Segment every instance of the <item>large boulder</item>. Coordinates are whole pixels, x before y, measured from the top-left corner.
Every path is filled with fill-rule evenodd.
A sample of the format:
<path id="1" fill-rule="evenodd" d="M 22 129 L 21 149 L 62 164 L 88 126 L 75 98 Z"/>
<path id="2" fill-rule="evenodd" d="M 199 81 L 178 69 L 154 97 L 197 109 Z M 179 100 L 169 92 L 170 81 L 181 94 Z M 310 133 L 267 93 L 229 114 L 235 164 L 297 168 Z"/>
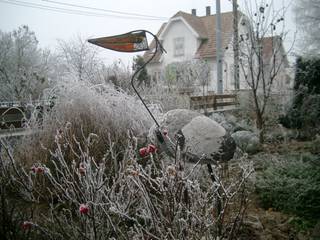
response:
<path id="1" fill-rule="evenodd" d="M 166 131 L 170 139 L 174 139 L 179 130 L 180 130 L 194 118 L 198 116 L 201 116 L 201 114 L 187 109 L 175 109 L 169 111 L 163 115 L 163 116 L 158 122 L 162 131 Z M 156 128 L 158 126 L 154 125 L 150 128 L 149 133 L 149 137 L 150 141 L 155 143 L 157 141 L 155 133 Z"/>
<path id="2" fill-rule="evenodd" d="M 183 109 L 176 109 L 168 112 L 164 115 L 162 120 L 159 122 L 160 126 L 160 131 L 167 131 L 166 139 L 170 139 L 170 141 L 165 141 L 164 144 L 160 142 L 156 136 L 156 126 L 154 126 L 150 129 L 149 134 L 150 140 L 159 146 L 166 145 L 163 149 L 168 150 L 168 144 L 179 144 L 182 154 L 187 157 L 189 162 L 196 162 L 202 157 L 202 163 L 212 163 L 215 161 L 226 161 L 232 158 L 236 147 L 234 141 L 223 127 L 215 121 L 194 111 Z M 174 151 L 175 147 L 170 148 Z"/>
<path id="3" fill-rule="evenodd" d="M 261 149 L 261 145 L 259 141 L 259 137 L 256 134 L 249 131 L 238 131 L 234 133 L 231 136 L 234 140 L 236 144 L 242 151 L 252 154 L 257 152 Z"/>

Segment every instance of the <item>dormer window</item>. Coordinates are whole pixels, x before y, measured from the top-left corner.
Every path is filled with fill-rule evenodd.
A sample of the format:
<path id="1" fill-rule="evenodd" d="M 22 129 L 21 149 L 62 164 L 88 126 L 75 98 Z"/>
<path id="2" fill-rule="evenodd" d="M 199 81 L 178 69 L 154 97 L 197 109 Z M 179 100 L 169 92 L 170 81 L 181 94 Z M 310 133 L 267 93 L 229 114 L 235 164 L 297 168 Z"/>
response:
<path id="1" fill-rule="evenodd" d="M 174 38 L 174 55 L 175 57 L 184 56 L 184 38 L 182 37 L 177 37 L 179 38 Z"/>

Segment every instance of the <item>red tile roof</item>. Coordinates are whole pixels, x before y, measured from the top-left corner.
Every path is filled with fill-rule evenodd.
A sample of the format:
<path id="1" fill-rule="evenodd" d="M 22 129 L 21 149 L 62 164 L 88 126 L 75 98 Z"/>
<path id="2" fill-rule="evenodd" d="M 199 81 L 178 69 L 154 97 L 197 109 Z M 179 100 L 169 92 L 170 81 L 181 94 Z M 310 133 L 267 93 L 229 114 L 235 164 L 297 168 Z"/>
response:
<path id="1" fill-rule="evenodd" d="M 197 56 L 201 58 L 214 57 L 216 56 L 216 15 L 209 15 L 211 16 L 200 17 L 207 31 L 208 36 L 207 40 L 203 41 L 200 46 L 197 52 Z M 231 12 L 221 13 L 222 44 L 222 45 L 223 52 L 231 40 L 233 33 L 233 13 Z"/>
<path id="2" fill-rule="evenodd" d="M 201 39 L 209 37 L 208 36 L 207 30 L 203 23 L 202 19 L 200 17 L 190 14 L 180 11 L 179 12 L 175 14 L 172 18 L 181 17 L 183 17 L 190 26 L 197 32 Z"/>
<path id="3" fill-rule="evenodd" d="M 186 21 L 197 33 L 200 37 L 201 43 L 194 57 L 205 58 L 216 57 L 216 15 L 203 16 L 201 17 L 180 11 L 171 18 L 183 17 Z M 224 51 L 232 39 L 233 31 L 233 12 L 226 12 L 221 14 L 222 40 L 222 47 L 223 51 Z M 266 37 L 263 41 L 263 53 L 265 62 L 270 61 L 272 54 L 272 45 L 277 37 Z M 145 52 L 144 57 L 145 61 L 146 60 L 150 59 L 155 48 L 155 41 L 153 40 L 150 45 L 150 50 Z M 162 54 L 158 52 L 155 57 L 152 61 L 154 63 L 159 62 L 160 58 Z M 158 38 L 164 29 L 167 23 L 163 23 L 161 27 L 157 34 Z M 244 13 L 239 12 L 239 16 Z M 280 38 L 277 36 L 278 40 Z"/>
<path id="4" fill-rule="evenodd" d="M 201 58 L 216 57 L 216 35 L 215 30 L 216 22 L 216 15 L 212 15 L 200 17 L 180 11 L 171 18 L 183 17 L 186 21 L 197 33 L 200 37 L 201 41 L 202 41 L 196 53 L 196 56 Z M 222 38 L 222 46 L 224 50 L 231 39 L 232 34 L 233 14 L 232 12 L 221 13 Z M 146 61 L 151 57 L 155 47 L 155 41 L 152 41 L 150 45 L 150 50 L 144 53 L 144 57 Z M 161 27 L 157 34 L 158 38 L 164 29 L 167 23 L 164 23 Z M 162 55 L 158 53 L 156 57 L 151 62 L 158 62 L 161 56 Z"/>

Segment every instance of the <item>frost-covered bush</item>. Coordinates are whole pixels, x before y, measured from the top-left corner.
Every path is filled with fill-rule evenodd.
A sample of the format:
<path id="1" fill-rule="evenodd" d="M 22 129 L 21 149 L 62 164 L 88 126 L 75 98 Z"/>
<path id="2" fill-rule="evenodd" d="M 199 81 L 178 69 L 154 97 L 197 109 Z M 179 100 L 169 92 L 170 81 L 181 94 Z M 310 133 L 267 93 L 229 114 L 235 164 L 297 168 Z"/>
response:
<path id="1" fill-rule="evenodd" d="M 66 149 L 66 159 L 71 162 L 79 152 L 78 145 L 84 147 L 87 143 L 92 155 L 96 160 L 106 158 L 112 152 L 118 160 L 122 158 L 124 149 L 127 145 L 127 141 L 128 135 L 141 136 L 147 131 L 152 123 L 147 112 L 139 101 L 118 89 L 116 90 L 109 86 L 101 84 L 97 86 L 82 82 L 73 82 L 60 85 L 54 89 L 54 103 L 53 108 L 41 109 L 41 112 L 37 112 L 31 120 L 28 127 L 32 130 L 33 134 L 23 138 L 19 147 L 18 156 L 19 160 L 31 166 L 35 161 L 46 163 L 51 157 L 48 150 L 52 149 L 56 140 L 54 136 L 66 135 L 70 140 L 77 139 L 77 144 L 71 145 Z M 90 136 L 88 144 L 86 141 L 86 136 Z M 64 140 L 59 140 L 61 144 L 65 143 Z"/>
<path id="2" fill-rule="evenodd" d="M 143 159 L 137 155 L 137 139 L 133 137 L 127 137 L 127 146 L 123 150 L 123 161 L 119 162 L 118 169 L 112 179 L 108 173 L 109 167 L 106 160 L 100 162 L 93 157 L 90 150 L 91 136 L 84 136 L 84 146 L 79 146 L 79 140 L 58 132 L 55 138 L 54 145 L 50 152 L 52 158 L 45 164 L 37 162 L 29 169 L 22 166 L 19 162 L 15 161 L 6 142 L 1 140 L 5 155 L 0 161 L 0 177 L 1 181 L 6 175 L 6 185 L 1 185 L 8 193 L 4 198 L 10 200 L 14 199 L 19 201 L 18 211 L 31 211 L 24 215 L 25 219 L 15 218 L 15 228 L 20 233 L 18 239 L 170 239 L 236 239 L 240 230 L 248 201 L 248 179 L 252 171 L 252 165 L 245 159 L 238 159 L 237 164 L 230 164 L 230 177 L 222 174 L 222 165 L 218 163 L 213 170 L 212 176 L 216 182 L 211 182 L 209 176 L 198 163 L 187 168 L 183 159 L 177 158 L 175 163 L 166 163 L 160 155 L 153 153 Z M 70 165 L 67 152 L 75 143 L 78 147 L 78 153 Z M 109 154 L 107 158 L 111 161 L 117 160 L 114 154 Z M 46 195 L 40 194 L 44 187 L 48 188 Z M 0 232 L 2 236 L 8 237 L 9 232 Z M 0 218 L 0 224 L 4 225 L 2 217 Z M 5 207 L 2 212 L 8 211 Z M 19 230 L 17 224 L 21 226 Z"/>

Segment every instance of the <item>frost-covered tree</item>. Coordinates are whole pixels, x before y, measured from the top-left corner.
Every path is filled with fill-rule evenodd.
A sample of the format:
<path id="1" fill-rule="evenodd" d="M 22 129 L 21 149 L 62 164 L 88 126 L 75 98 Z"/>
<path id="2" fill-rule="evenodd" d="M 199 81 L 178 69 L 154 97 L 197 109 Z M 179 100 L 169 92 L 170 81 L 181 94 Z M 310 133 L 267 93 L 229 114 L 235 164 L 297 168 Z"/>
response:
<path id="1" fill-rule="evenodd" d="M 0 92 L 0 101 L 10 101 L 14 100 L 23 101 L 31 99 L 37 99 L 47 85 L 47 76 L 49 69 L 48 63 L 50 55 L 49 51 L 44 51 L 38 47 L 38 41 L 34 32 L 33 32 L 26 26 L 22 26 L 12 32 L 0 32 L 0 83 L 1 87 Z"/>
<path id="2" fill-rule="evenodd" d="M 138 86 L 140 86 L 142 84 L 149 86 L 150 84 L 150 76 L 148 74 L 146 69 L 144 67 L 140 72 L 138 76 L 137 75 Z M 145 63 L 145 62 L 142 56 L 138 55 L 137 56 L 133 58 L 133 68 L 132 66 L 133 71 L 135 71 L 142 67 Z"/>
<path id="3" fill-rule="evenodd" d="M 210 76 L 210 69 L 209 64 L 204 60 L 200 59 L 198 60 L 194 60 L 192 66 L 193 64 L 193 71 L 196 78 L 197 83 L 201 86 L 202 90 L 202 94 L 204 95 L 207 93 L 208 89 L 209 82 Z"/>
<path id="4" fill-rule="evenodd" d="M 296 19 L 298 25 L 300 26 L 299 29 L 301 32 L 300 37 L 301 43 L 300 41 L 302 51 L 308 55 L 320 55 L 320 38 L 319 34 L 320 28 L 320 0 L 295 0 L 295 5 L 294 9 L 296 14 L 295 20 Z"/>
<path id="5" fill-rule="evenodd" d="M 86 40 L 79 36 L 69 41 L 59 40 L 58 45 L 58 53 L 60 61 L 61 66 L 60 66 L 63 70 L 64 74 L 63 74 L 66 78 L 81 81 L 88 81 L 94 83 L 101 82 L 101 71 L 102 63 L 98 55 L 97 48 L 94 46 L 89 44 Z"/>
<path id="6" fill-rule="evenodd" d="M 170 64 L 166 67 L 164 75 L 165 79 L 165 83 L 168 87 L 173 86 L 176 88 L 183 90 L 196 90 L 195 87 L 200 86 L 204 92 L 208 85 L 210 70 L 208 65 L 206 61 L 199 59 L 193 59 L 195 60 L 184 61 Z"/>
<path id="7" fill-rule="evenodd" d="M 111 64 L 107 66 L 103 66 L 103 75 L 106 83 L 113 85 L 116 89 L 121 89 L 128 93 L 133 93 L 133 89 L 131 85 L 131 81 L 132 74 L 131 67 L 119 59 L 119 60 L 115 61 Z M 137 84 L 136 81 L 135 84 Z"/>

